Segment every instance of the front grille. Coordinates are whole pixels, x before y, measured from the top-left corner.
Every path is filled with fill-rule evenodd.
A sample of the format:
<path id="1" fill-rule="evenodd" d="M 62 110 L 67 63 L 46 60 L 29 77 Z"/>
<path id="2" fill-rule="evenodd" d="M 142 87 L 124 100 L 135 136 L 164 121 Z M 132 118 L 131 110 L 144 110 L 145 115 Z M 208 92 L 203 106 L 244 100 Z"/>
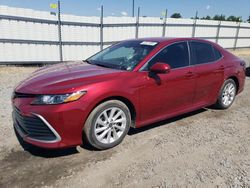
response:
<path id="1" fill-rule="evenodd" d="M 30 117 L 21 115 L 21 114 L 19 110 L 20 109 L 14 108 L 14 118 L 17 124 L 24 134 L 31 138 L 43 141 L 52 141 L 56 139 L 56 137 L 54 134 L 43 121 L 39 118 L 35 116 Z"/>

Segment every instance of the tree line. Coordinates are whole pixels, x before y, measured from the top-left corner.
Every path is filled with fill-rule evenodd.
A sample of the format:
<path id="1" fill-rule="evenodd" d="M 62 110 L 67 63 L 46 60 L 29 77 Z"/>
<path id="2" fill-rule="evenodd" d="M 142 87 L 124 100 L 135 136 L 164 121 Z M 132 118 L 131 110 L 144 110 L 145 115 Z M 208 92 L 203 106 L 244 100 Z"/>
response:
<path id="1" fill-rule="evenodd" d="M 196 17 L 196 19 L 207 20 L 211 20 L 226 21 L 241 22 L 243 21 L 241 16 L 236 16 L 232 15 L 228 17 L 227 17 L 224 15 L 215 15 L 212 17 L 208 15 L 205 17 Z M 175 13 L 170 16 L 172 18 L 182 18 L 182 15 L 179 13 Z M 249 24 L 250 22 L 250 15 L 249 18 L 246 20 Z M 195 17 L 191 17 L 191 19 L 195 19 Z"/>

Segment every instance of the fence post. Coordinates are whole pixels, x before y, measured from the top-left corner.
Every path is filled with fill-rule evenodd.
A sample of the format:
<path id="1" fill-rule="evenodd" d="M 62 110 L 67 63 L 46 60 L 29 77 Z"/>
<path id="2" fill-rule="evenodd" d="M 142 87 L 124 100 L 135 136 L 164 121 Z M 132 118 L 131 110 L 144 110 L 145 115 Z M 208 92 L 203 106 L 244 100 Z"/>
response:
<path id="1" fill-rule="evenodd" d="M 219 37 L 221 24 L 221 19 L 218 24 L 216 36 L 216 43 L 218 44 Z"/>
<path id="2" fill-rule="evenodd" d="M 192 37 L 195 37 L 196 24 L 198 16 L 198 11 L 196 11 L 195 19 L 193 25 L 192 33 Z"/>
<path id="3" fill-rule="evenodd" d="M 100 50 L 103 50 L 103 6 L 102 4 L 101 9 L 100 24 Z"/>
<path id="4" fill-rule="evenodd" d="M 58 33 L 59 47 L 59 52 L 60 60 L 62 63 L 63 60 L 62 47 L 62 43 L 61 28 L 61 17 L 60 13 L 61 15 L 60 5 L 60 1 L 58 0 Z"/>
<path id="5" fill-rule="evenodd" d="M 136 25 L 135 38 L 138 38 L 139 24 L 140 8 L 139 6 L 138 9 L 136 21 Z"/>
<path id="6" fill-rule="evenodd" d="M 234 51 L 236 49 L 237 45 L 238 37 L 240 28 L 240 24 L 241 24 L 239 21 L 238 25 L 235 36 L 234 47 Z"/>
<path id="7" fill-rule="evenodd" d="M 166 30 L 166 26 L 167 14 L 167 10 L 166 8 L 164 17 L 163 22 L 163 26 L 162 37 L 165 37 Z"/>

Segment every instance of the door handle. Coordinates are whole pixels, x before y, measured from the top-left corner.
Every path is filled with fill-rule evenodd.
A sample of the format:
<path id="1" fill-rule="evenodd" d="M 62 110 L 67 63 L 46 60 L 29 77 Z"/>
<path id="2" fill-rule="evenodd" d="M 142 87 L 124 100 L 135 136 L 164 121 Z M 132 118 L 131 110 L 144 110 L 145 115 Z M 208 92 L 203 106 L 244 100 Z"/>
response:
<path id="1" fill-rule="evenodd" d="M 190 71 L 186 73 L 185 77 L 192 77 L 193 76 L 193 72 Z"/>
<path id="2" fill-rule="evenodd" d="M 220 70 L 224 70 L 224 66 L 222 64 L 219 68 Z"/>

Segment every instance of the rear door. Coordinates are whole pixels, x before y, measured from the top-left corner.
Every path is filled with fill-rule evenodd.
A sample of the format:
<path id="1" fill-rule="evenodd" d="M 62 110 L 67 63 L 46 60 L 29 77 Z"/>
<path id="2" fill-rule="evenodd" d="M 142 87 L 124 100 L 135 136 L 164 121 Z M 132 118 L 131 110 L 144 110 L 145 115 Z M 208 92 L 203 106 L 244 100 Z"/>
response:
<path id="1" fill-rule="evenodd" d="M 196 89 L 193 103 L 194 103 L 195 106 L 201 106 L 210 104 L 216 102 L 217 96 L 223 82 L 224 72 L 224 66 L 221 60 L 222 56 L 218 50 L 214 48 L 211 44 L 204 42 L 194 41 L 190 41 L 189 44 L 191 51 L 191 63 L 194 67 L 194 72 L 196 76 Z"/>

